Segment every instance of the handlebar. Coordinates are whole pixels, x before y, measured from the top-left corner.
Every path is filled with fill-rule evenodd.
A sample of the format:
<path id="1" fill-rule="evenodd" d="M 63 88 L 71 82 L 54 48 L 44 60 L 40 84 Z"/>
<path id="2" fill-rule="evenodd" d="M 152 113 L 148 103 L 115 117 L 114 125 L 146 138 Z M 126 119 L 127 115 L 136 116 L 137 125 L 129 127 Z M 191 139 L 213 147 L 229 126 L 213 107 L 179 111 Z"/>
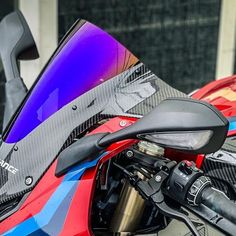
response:
<path id="1" fill-rule="evenodd" d="M 194 211 L 205 217 L 212 223 L 218 226 L 225 232 L 231 232 L 236 230 L 236 204 L 232 201 L 222 192 L 212 187 L 211 181 L 208 177 L 204 176 L 204 173 L 199 169 L 196 166 L 193 162 L 183 161 L 175 166 L 172 170 L 168 181 L 167 186 L 169 190 L 170 197 L 174 197 L 177 201 L 188 207 L 188 206 Z M 209 216 L 210 212 L 214 213 L 213 215 Z M 227 221 L 229 223 L 222 223 Z"/>
<path id="2" fill-rule="evenodd" d="M 214 209 L 215 212 L 226 218 L 235 224 L 236 224 L 236 204 L 225 196 L 222 192 L 216 190 L 216 189 L 210 187 L 206 187 L 202 192 L 201 197 L 201 203 L 206 206 L 210 208 L 210 209 Z"/>

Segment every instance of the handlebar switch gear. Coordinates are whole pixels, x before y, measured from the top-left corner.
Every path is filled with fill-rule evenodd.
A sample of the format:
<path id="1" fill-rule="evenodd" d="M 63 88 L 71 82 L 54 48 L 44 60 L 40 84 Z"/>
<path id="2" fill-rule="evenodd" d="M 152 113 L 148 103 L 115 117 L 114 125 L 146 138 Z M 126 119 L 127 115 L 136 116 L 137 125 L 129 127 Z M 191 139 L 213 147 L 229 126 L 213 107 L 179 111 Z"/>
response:
<path id="1" fill-rule="evenodd" d="M 203 175 L 203 172 L 199 169 L 196 166 L 194 162 L 186 161 L 182 161 L 173 169 L 169 182 L 169 190 L 171 195 L 176 196 L 174 197 L 181 201 L 186 201 L 187 196 L 189 188 L 190 188 L 196 179 Z"/>
<path id="2" fill-rule="evenodd" d="M 187 195 L 187 200 L 188 204 L 195 206 L 198 206 L 201 202 L 201 198 L 203 190 L 207 187 L 211 187 L 212 185 L 211 181 L 208 177 L 204 176 L 202 176 L 195 180 L 195 181 L 189 189 Z"/>

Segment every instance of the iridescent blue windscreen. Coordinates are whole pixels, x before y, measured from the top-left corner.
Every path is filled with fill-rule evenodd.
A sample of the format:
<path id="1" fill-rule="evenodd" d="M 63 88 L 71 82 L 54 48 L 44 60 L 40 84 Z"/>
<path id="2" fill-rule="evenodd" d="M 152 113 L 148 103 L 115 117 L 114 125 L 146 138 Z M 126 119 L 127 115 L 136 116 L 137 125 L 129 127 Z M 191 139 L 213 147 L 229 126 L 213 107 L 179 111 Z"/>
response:
<path id="1" fill-rule="evenodd" d="M 59 48 L 33 88 L 28 98 L 22 107 L 20 112 L 13 123 L 5 141 L 9 143 L 13 143 L 19 141 L 52 115 L 64 106 L 79 96 L 90 90 L 96 86 L 128 69 L 138 61 L 136 57 L 131 54 L 128 50 L 115 40 L 108 34 L 89 22 L 80 21 L 74 28 Z"/>

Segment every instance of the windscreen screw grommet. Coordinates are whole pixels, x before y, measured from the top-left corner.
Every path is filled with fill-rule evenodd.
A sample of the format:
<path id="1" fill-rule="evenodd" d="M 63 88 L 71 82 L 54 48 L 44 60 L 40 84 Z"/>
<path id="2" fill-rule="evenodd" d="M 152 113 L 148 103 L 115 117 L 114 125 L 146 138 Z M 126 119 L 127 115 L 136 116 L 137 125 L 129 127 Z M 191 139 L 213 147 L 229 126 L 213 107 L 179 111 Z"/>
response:
<path id="1" fill-rule="evenodd" d="M 77 106 L 75 105 L 73 105 L 72 108 L 72 110 L 77 110 Z"/>
<path id="2" fill-rule="evenodd" d="M 28 187 L 29 186 L 33 183 L 33 178 L 31 176 L 27 176 L 25 179 L 25 183 Z"/>

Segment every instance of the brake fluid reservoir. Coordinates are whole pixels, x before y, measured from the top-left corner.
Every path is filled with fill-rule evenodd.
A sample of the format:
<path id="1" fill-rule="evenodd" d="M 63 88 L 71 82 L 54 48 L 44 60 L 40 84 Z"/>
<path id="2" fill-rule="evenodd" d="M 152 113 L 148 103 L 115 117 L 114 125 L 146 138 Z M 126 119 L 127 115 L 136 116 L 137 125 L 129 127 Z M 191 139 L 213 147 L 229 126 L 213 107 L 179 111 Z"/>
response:
<path id="1" fill-rule="evenodd" d="M 140 141 L 138 144 L 138 148 L 140 152 L 153 156 L 163 156 L 164 154 L 164 148 L 161 147 L 154 143 L 149 142 L 145 141 Z"/>

